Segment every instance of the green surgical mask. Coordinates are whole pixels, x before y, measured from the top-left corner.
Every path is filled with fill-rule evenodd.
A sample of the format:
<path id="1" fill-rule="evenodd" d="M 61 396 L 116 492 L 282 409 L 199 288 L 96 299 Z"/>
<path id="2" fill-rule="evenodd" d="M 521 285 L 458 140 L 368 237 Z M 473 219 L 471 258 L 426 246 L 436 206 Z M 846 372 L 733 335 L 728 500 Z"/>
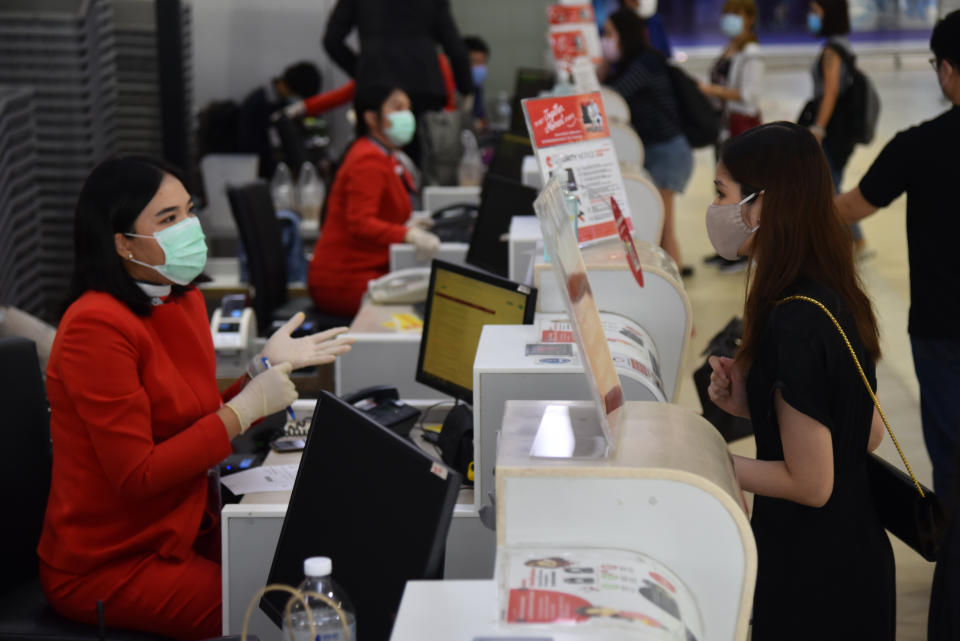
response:
<path id="1" fill-rule="evenodd" d="M 191 216 L 180 222 L 150 235 L 128 233 L 124 235 L 141 238 L 152 238 L 157 241 L 165 256 L 165 262 L 161 265 L 152 265 L 130 258 L 131 262 L 153 269 L 174 283 L 186 286 L 202 273 L 207 261 L 207 248 L 204 235 L 198 218 Z"/>
<path id="2" fill-rule="evenodd" d="M 392 112 L 388 114 L 389 126 L 383 131 L 392 144 L 398 147 L 405 147 L 412 139 L 416 129 L 416 122 L 414 116 L 410 110 Z"/>

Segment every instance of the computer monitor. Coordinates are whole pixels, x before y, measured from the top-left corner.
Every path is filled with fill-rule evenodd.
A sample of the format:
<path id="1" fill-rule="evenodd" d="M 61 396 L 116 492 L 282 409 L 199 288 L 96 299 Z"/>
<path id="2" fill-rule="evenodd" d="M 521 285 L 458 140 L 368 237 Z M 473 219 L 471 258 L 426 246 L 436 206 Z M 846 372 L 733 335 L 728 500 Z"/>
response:
<path id="1" fill-rule="evenodd" d="M 303 579 L 303 560 L 312 556 L 327 556 L 333 560 L 333 579 L 342 586 L 355 607 L 359 639 L 387 641 L 407 580 L 441 579 L 445 544 L 461 479 L 456 472 L 330 393 L 321 391 L 266 584 L 298 585 Z M 282 614 L 290 595 L 284 592 L 270 592 L 261 599 L 260 608 L 281 628 Z"/>
<path id="2" fill-rule="evenodd" d="M 483 325 L 515 325 L 532 323 L 535 309 L 537 290 L 472 268 L 434 260 L 432 266 L 416 375 L 417 381 L 471 404 L 473 400 L 473 365 Z"/>
<path id="3" fill-rule="evenodd" d="M 509 232 L 511 217 L 518 215 L 534 215 L 533 203 L 537 196 L 537 191 L 530 187 L 523 185 L 519 181 L 488 174 L 485 178 L 482 186 L 480 206 L 474 226 L 466 259 L 467 263 L 501 276 L 507 276 L 509 263 L 508 244 L 503 236 Z"/>
<path id="4" fill-rule="evenodd" d="M 532 145 L 526 132 L 521 135 L 508 132 L 502 134 L 495 145 L 491 162 L 488 168 L 487 175 L 498 175 L 513 180 L 521 179 L 523 158 L 534 154 Z"/>
<path id="5" fill-rule="evenodd" d="M 511 104 L 512 109 L 511 116 L 510 131 L 514 133 L 526 134 L 527 130 L 526 124 L 522 109 L 522 99 L 538 97 L 542 92 L 553 90 L 555 82 L 555 73 L 550 70 L 534 68 L 519 68 L 516 73 L 514 94 Z"/>

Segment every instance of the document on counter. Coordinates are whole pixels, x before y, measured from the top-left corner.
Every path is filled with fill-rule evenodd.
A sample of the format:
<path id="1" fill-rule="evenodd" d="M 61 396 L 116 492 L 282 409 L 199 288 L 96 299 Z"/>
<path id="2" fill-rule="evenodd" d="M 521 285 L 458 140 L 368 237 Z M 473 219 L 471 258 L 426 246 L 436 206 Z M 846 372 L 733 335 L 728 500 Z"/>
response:
<path id="1" fill-rule="evenodd" d="M 258 492 L 281 491 L 289 491 L 293 488 L 299 464 L 289 464 L 287 465 L 261 466 L 222 477 L 221 481 L 233 494 L 238 495 Z"/>

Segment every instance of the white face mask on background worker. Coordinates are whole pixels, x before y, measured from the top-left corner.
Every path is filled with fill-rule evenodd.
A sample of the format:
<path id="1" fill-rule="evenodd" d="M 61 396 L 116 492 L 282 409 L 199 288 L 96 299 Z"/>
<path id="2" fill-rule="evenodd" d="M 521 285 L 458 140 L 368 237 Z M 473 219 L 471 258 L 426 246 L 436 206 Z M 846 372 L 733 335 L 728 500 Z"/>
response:
<path id="1" fill-rule="evenodd" d="M 639 0 L 636 11 L 641 18 L 647 19 L 653 16 L 657 13 L 657 0 Z"/>

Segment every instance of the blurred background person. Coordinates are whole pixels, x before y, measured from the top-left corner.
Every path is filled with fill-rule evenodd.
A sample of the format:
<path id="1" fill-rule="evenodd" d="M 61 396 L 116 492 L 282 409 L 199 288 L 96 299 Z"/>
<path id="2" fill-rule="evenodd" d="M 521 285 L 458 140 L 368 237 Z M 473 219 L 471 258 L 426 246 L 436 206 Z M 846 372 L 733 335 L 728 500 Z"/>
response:
<path id="1" fill-rule="evenodd" d="M 620 6 L 635 11 L 645 22 L 648 40 L 651 46 L 669 59 L 673 55 L 671 46 L 662 20 L 658 13 L 658 0 L 620 0 Z"/>
<path id="2" fill-rule="evenodd" d="M 901 132 L 888 142 L 855 188 L 837 197 L 838 210 L 847 222 L 858 221 L 889 205 L 903 193 L 907 194 L 906 230 L 910 277 L 909 331 L 915 372 L 920 386 L 920 404 L 924 441 L 933 466 L 934 490 L 946 504 L 958 481 L 956 460 L 960 447 L 960 408 L 952 402 L 960 383 L 960 325 L 955 321 L 960 310 L 960 289 L 956 281 L 955 250 L 956 232 L 960 233 L 960 224 L 956 216 L 955 194 L 960 178 L 960 156 L 957 152 L 957 143 L 960 139 L 960 11 L 954 11 L 938 23 L 931 37 L 932 63 L 940 88 L 952 106 L 938 117 Z"/>
<path id="3" fill-rule="evenodd" d="M 851 71 L 844 60 L 843 53 L 853 54 L 848 35 L 851 29 L 847 0 L 818 0 L 810 3 L 807 25 L 811 35 L 827 38 L 812 69 L 814 91 L 812 112 L 801 116 L 801 124 L 808 124 L 810 130 L 820 142 L 828 161 L 836 192 L 841 192 L 844 171 L 855 145 L 852 136 L 835 116 L 838 100 L 851 83 Z M 859 223 L 854 223 L 850 228 L 857 257 L 867 258 L 866 243 Z"/>
<path id="4" fill-rule="evenodd" d="M 369 281 L 389 273 L 389 244 L 406 242 L 414 245 L 421 254 L 432 255 L 440 245 L 437 236 L 413 224 L 407 226 L 413 209 L 411 201 L 413 178 L 395 154 L 413 138 L 416 122 L 412 113 L 410 99 L 402 89 L 368 87 L 358 89 L 354 108 L 356 115 L 356 139 L 346 152 L 333 180 L 321 233 L 308 270 L 308 287 L 317 307 L 326 313 L 351 318 L 359 309 Z"/>
<path id="5" fill-rule="evenodd" d="M 330 16 L 323 39 L 324 48 L 335 63 L 357 82 L 357 91 L 361 92 L 370 87 L 401 87 L 410 99 L 412 112 L 417 119 L 425 112 L 443 110 L 448 103 L 449 93 L 437 55 L 438 45 L 448 58 L 456 88 L 465 97 L 473 92 L 473 83 L 467 50 L 456 26 L 447 0 L 338 0 Z M 355 27 L 359 37 L 360 51 L 356 52 L 344 42 Z M 415 161 L 420 157 L 420 151 L 416 142 L 405 150 Z"/>
<path id="6" fill-rule="evenodd" d="M 761 124 L 760 98 L 763 92 L 763 83 L 765 67 L 755 33 L 756 11 L 754 0 L 726 0 L 721 20 L 721 29 L 730 39 L 722 54 L 714 61 L 710 74 L 710 82 L 700 84 L 701 91 L 711 99 L 721 115 L 721 132 L 716 151 L 719 160 L 719 147 L 728 139 Z M 729 261 L 715 253 L 704 262 L 715 264 L 724 272 L 742 271 L 746 267 L 747 257 L 743 256 L 733 261 Z"/>
<path id="7" fill-rule="evenodd" d="M 281 76 L 271 80 L 272 92 L 266 87 L 260 87 L 250 92 L 241 103 L 238 110 L 237 151 L 241 153 L 253 153 L 259 155 L 259 176 L 267 178 L 272 177 L 275 167 L 275 163 L 270 131 L 272 114 L 285 106 L 317 93 L 321 85 L 321 75 L 315 64 L 308 61 L 301 61 L 286 68 Z"/>
<path id="8" fill-rule="evenodd" d="M 644 145 L 644 168 L 649 172 L 664 202 L 664 219 L 660 245 L 673 259 L 684 276 L 692 274 L 692 268 L 683 265 L 680 247 L 676 232 L 674 205 L 676 193 L 683 192 L 693 171 L 693 152 L 682 130 L 676 100 L 663 55 L 651 47 L 646 39 L 643 20 L 632 10 L 622 8 L 612 14 L 605 23 L 601 43 L 605 62 L 598 70 L 601 81 L 622 95 L 630 109 L 631 123 Z"/>
<path id="9" fill-rule="evenodd" d="M 474 88 L 472 113 L 474 128 L 478 133 L 486 130 L 488 122 L 486 111 L 484 86 L 488 73 L 488 66 L 490 51 L 488 44 L 478 36 L 464 36 L 464 43 L 467 49 Z"/>

